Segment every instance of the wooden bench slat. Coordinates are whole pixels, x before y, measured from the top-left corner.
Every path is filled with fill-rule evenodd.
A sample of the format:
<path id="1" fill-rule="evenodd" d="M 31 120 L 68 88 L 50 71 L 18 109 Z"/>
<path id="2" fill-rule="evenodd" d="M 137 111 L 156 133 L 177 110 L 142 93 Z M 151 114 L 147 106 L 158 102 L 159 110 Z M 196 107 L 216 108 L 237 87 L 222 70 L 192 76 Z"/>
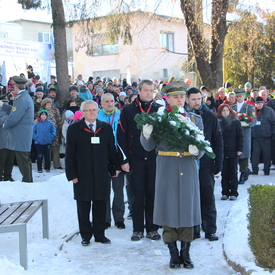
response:
<path id="1" fill-rule="evenodd" d="M 16 211 L 17 208 L 21 206 L 20 205 L 23 203 L 14 203 L 9 205 L 8 204 L 8 208 L 0 217 L 0 224 L 1 226 L 3 222 L 15 211 Z"/>
<path id="2" fill-rule="evenodd" d="M 41 201 L 37 201 L 33 202 L 25 202 L 23 203 L 0 224 L 3 225 L 8 225 L 21 223 L 25 223 L 29 221 L 30 219 L 36 212 L 40 207 L 42 203 Z"/>

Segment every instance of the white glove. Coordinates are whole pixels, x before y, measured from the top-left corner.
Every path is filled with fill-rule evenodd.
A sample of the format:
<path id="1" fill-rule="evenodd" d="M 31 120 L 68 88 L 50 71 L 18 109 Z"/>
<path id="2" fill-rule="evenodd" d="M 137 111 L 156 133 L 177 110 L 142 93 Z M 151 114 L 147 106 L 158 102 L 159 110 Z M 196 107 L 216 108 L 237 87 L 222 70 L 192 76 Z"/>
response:
<path id="1" fill-rule="evenodd" d="M 3 104 L 3 103 L 0 99 L 0 108 L 2 108 Z"/>
<path id="2" fill-rule="evenodd" d="M 198 148 L 196 147 L 198 146 L 193 145 L 189 145 L 188 149 L 190 154 L 193 155 L 198 156 L 199 152 Z"/>
<path id="3" fill-rule="evenodd" d="M 144 124 L 146 125 L 143 125 L 143 130 L 142 128 L 143 135 L 145 139 L 149 139 L 153 130 L 153 126 L 148 124 Z"/>

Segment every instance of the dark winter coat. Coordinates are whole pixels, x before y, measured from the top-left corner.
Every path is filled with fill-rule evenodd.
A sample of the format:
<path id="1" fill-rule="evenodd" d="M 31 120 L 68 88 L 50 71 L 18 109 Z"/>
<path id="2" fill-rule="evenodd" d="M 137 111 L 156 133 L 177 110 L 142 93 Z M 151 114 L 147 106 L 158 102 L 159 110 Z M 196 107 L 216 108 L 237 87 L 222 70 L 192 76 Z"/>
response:
<path id="1" fill-rule="evenodd" d="M 252 138 L 266 138 L 271 137 L 275 135 L 275 113 L 272 108 L 271 108 L 267 106 L 263 106 L 263 107 L 260 111 L 256 110 L 256 124 L 252 129 Z"/>
<path id="2" fill-rule="evenodd" d="M 95 135 L 88 128 L 83 118 L 82 120 L 73 124 L 68 127 L 67 135 L 66 156 L 65 162 L 66 164 L 66 176 L 69 181 L 78 177 L 78 183 L 74 184 L 74 199 L 81 201 L 108 200 L 110 191 L 108 169 L 109 165 L 114 165 L 116 170 L 120 170 L 119 167 L 114 141 L 114 137 L 112 127 L 107 123 L 97 120 L 97 132 L 96 137 L 99 137 L 101 143 L 97 144 L 92 144 L 91 139 Z"/>
<path id="3" fill-rule="evenodd" d="M 224 158 L 236 158 L 237 156 L 237 151 L 243 152 L 244 137 L 243 130 L 242 128 L 239 120 L 232 120 L 228 118 L 221 117 L 220 119 L 219 117 L 219 122 L 221 127 L 223 136 L 224 152 Z"/>

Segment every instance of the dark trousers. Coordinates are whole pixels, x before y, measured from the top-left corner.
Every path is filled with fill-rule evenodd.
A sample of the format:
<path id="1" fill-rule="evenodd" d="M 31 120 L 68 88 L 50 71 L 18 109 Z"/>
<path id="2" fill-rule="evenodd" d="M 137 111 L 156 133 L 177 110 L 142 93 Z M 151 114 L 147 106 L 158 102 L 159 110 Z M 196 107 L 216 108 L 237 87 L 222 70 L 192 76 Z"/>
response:
<path id="1" fill-rule="evenodd" d="M 239 161 L 240 171 L 242 173 L 247 173 L 248 171 L 248 167 L 249 163 L 248 159 L 249 160 L 248 158 L 239 158 L 239 159 L 238 163 Z"/>
<path id="2" fill-rule="evenodd" d="M 50 170 L 51 163 L 50 154 L 51 145 L 49 144 L 45 145 L 35 144 L 37 153 L 37 168 L 38 170 L 42 170 L 42 166 L 43 158 L 44 156 L 45 163 L 44 167 L 46 170 Z"/>
<path id="3" fill-rule="evenodd" d="M 82 239 L 90 240 L 94 233 L 95 239 L 102 239 L 105 235 L 104 236 L 105 228 L 106 205 L 106 200 L 101 200 L 99 201 L 76 201 L 77 205 L 77 209 L 79 228 Z M 91 202 L 92 204 L 92 223 L 94 224 L 91 224 L 90 218 Z"/>
<path id="4" fill-rule="evenodd" d="M 132 193 L 131 182 L 131 178 L 130 173 L 126 173 L 126 177 L 125 175 L 126 181 L 126 190 L 127 196 L 128 206 L 129 212 L 132 212 L 132 199 L 133 201 L 132 196 L 133 196 Z"/>
<path id="5" fill-rule="evenodd" d="M 110 178 L 114 195 L 112 205 L 112 211 L 114 219 L 115 222 L 124 221 L 125 204 L 124 203 L 124 191 L 123 193 L 124 185 L 124 178 L 125 172 L 120 172 L 122 173 L 119 173 L 118 177 L 112 178 Z M 106 222 L 111 222 L 111 213 L 110 200 L 107 200 L 106 217 Z"/>
<path id="6" fill-rule="evenodd" d="M 201 206 L 202 224 L 203 231 L 207 234 L 211 234 L 216 233 L 216 228 L 217 230 L 216 223 L 217 213 L 215 205 L 214 188 L 215 183 L 214 178 L 212 167 L 208 167 L 206 168 L 200 168 L 199 170 L 200 192 Z"/>
<path id="7" fill-rule="evenodd" d="M 258 172 L 259 168 L 258 167 L 260 161 L 260 157 L 261 155 L 263 156 L 264 166 L 264 173 L 268 173 L 270 172 L 271 160 L 271 138 L 263 138 L 261 139 L 253 138 L 253 142 L 252 161 L 252 166 L 253 172 Z"/>
<path id="8" fill-rule="evenodd" d="M 133 231 L 144 232 L 144 218 L 145 216 L 146 230 L 147 232 L 156 231 L 158 228 L 158 226 L 153 224 L 153 213 L 154 203 L 155 185 L 156 163 L 155 159 L 151 160 L 147 160 L 132 158 L 130 162 L 131 174 L 131 183 L 133 199 L 132 210 Z"/>
<path id="9" fill-rule="evenodd" d="M 14 151 L 9 150 L 4 148 L 5 149 L 0 149 L 0 181 L 2 178 L 2 176 L 4 176 L 4 180 L 6 181 L 11 179 L 12 175 L 11 175 L 14 163 Z"/>
<path id="10" fill-rule="evenodd" d="M 238 191 L 237 193 L 238 188 L 237 171 L 237 166 L 238 158 L 236 157 L 234 158 L 224 158 L 223 162 L 222 179 L 221 184 L 222 182 L 222 195 L 231 196 L 238 196 Z"/>
<path id="11" fill-rule="evenodd" d="M 32 173 L 32 163 L 30 157 L 30 152 L 12 151 L 14 152 L 18 167 L 23 177 L 22 178 L 22 182 L 33 182 Z"/>

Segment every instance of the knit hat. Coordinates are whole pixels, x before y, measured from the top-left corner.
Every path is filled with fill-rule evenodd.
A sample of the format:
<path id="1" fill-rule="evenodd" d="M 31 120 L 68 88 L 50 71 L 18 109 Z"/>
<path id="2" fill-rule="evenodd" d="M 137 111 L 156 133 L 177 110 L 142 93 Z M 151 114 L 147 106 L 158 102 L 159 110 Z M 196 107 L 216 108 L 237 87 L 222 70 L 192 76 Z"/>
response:
<path id="1" fill-rule="evenodd" d="M 126 96 L 126 93 L 125 92 L 121 92 L 120 91 L 119 96 Z"/>
<path id="2" fill-rule="evenodd" d="M 78 91 L 78 88 L 76 86 L 72 86 L 69 88 L 69 92 L 73 90 Z"/>
<path id="3" fill-rule="evenodd" d="M 80 111 L 76 111 L 74 115 L 74 119 L 76 120 L 80 119 L 81 115 L 82 117 L 82 112 Z"/>
<path id="4" fill-rule="evenodd" d="M 258 96 L 255 101 L 255 103 L 264 103 L 264 101 L 262 97 Z"/>
<path id="5" fill-rule="evenodd" d="M 244 86 L 246 87 L 247 86 L 251 88 L 252 88 L 252 84 L 249 82 L 247 82 L 247 84 L 246 82 Z"/>
<path id="6" fill-rule="evenodd" d="M 37 87 L 36 92 L 43 92 L 44 94 L 44 90 L 42 88 L 38 88 Z"/>
<path id="7" fill-rule="evenodd" d="M 39 116 L 40 118 L 42 114 L 45 114 L 48 118 L 48 111 L 46 110 L 42 110 L 39 112 Z"/>
<path id="8" fill-rule="evenodd" d="M 224 84 L 224 88 L 228 89 L 226 88 L 232 87 L 232 84 L 230 82 L 227 82 Z"/>
<path id="9" fill-rule="evenodd" d="M 65 115 L 66 119 L 67 119 L 72 116 L 74 116 L 74 114 L 71 110 L 67 110 L 65 113 Z"/>
<path id="10" fill-rule="evenodd" d="M 132 84 L 132 88 L 133 86 L 136 87 L 137 87 L 137 82 L 133 82 Z"/>

